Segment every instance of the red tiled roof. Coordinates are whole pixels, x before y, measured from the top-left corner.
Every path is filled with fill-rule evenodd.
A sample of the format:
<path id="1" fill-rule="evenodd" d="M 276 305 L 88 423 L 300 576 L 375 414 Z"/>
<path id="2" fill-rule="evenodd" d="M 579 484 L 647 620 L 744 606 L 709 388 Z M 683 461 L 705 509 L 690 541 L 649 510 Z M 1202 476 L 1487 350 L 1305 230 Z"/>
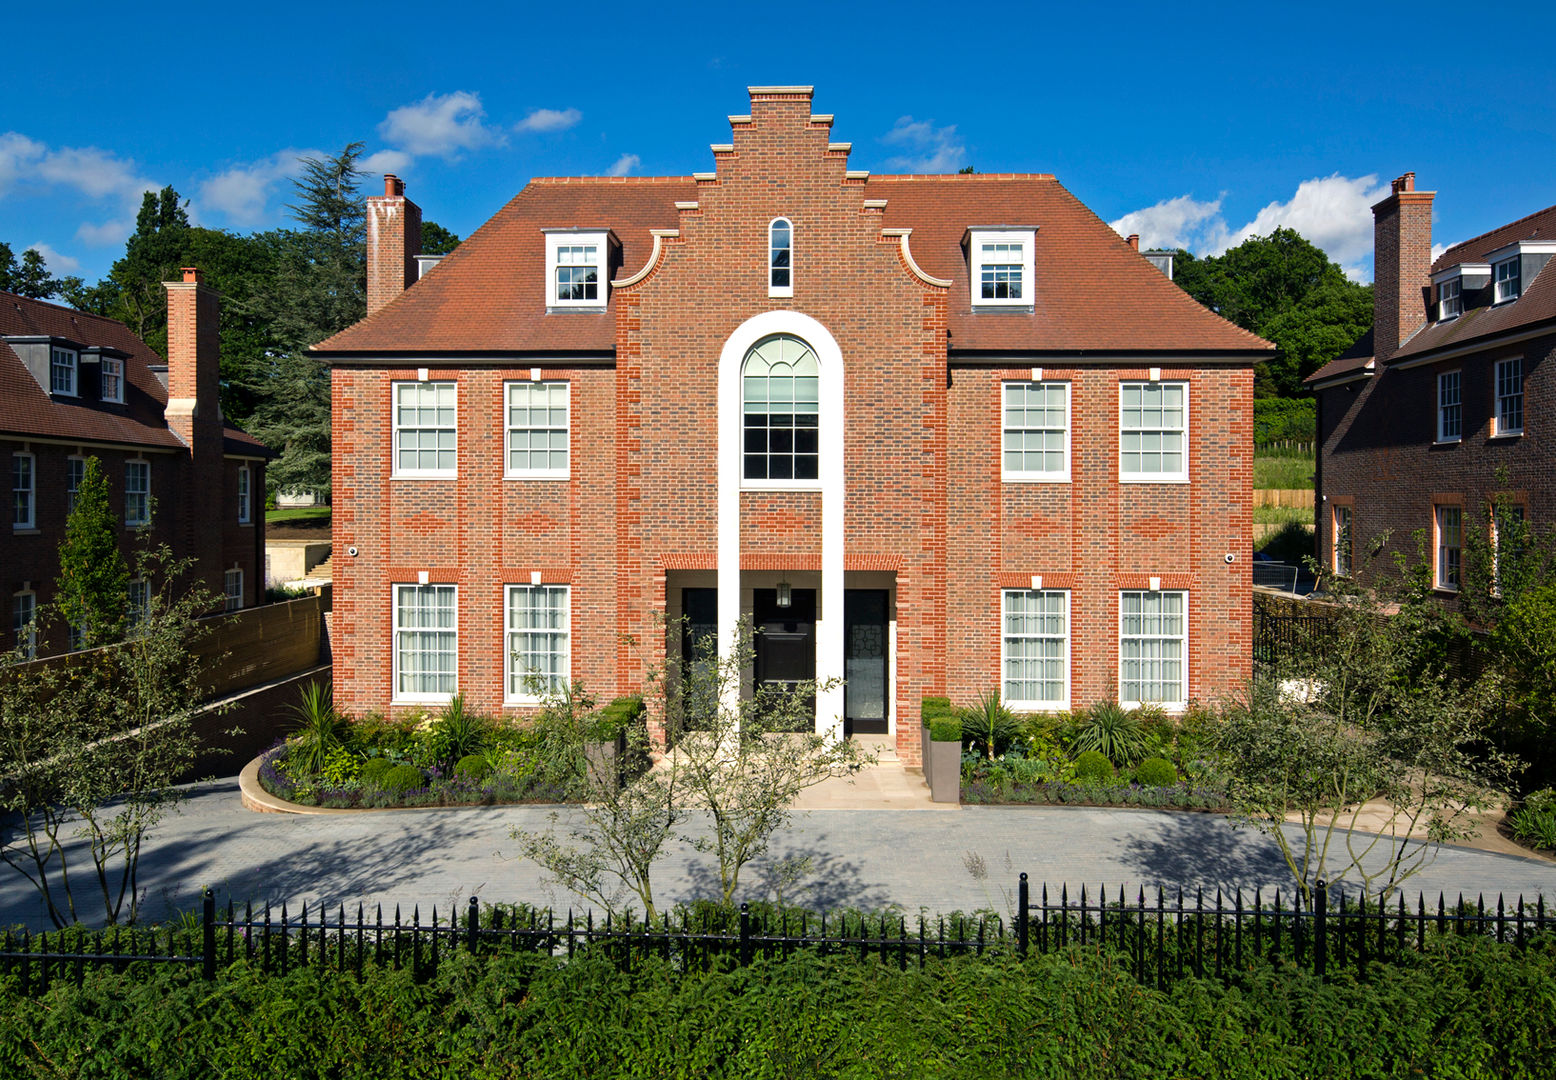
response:
<path id="1" fill-rule="evenodd" d="M 1269 353 L 1274 347 L 1208 311 L 1181 291 L 1085 206 L 1050 176 L 955 175 L 871 177 L 863 196 L 887 199 L 883 228 L 911 228 L 910 251 L 926 274 L 950 280 L 950 347 L 954 351 Z M 622 244 L 622 277 L 641 269 L 653 250 L 649 230 L 677 228 L 676 200 L 697 200 L 696 182 L 689 177 L 536 179 L 440 264 L 438 270 L 370 317 L 314 347 L 319 354 L 453 353 L 580 351 L 607 352 L 614 347 L 615 327 L 610 308 L 606 313 L 545 313 L 544 227 L 610 227 Z M 969 225 L 1038 225 L 1032 311 L 971 311 L 963 237 Z"/>
<path id="2" fill-rule="evenodd" d="M 1427 324 L 1389 358 L 1391 362 L 1477 341 L 1556 319 L 1556 270 L 1551 269 L 1556 259 L 1552 259 L 1532 281 L 1524 283 L 1521 295 L 1516 301 L 1492 307 L 1475 307 L 1449 322 Z M 1489 254 L 1518 241 L 1556 241 L 1556 206 L 1552 206 L 1448 249 L 1432 265 L 1432 274 L 1464 262 L 1486 262 Z"/>
<path id="3" fill-rule="evenodd" d="M 179 449 L 183 444 L 167 427 L 163 415 L 168 393 L 150 367 L 161 364 L 163 359 L 120 322 L 53 304 L 0 291 L 0 336 L 44 336 L 67 339 L 80 345 L 109 347 L 128 355 L 124 365 L 125 389 L 123 405 L 53 397 L 42 388 L 10 345 L 0 340 L 0 434 Z M 224 430 L 224 446 L 229 453 L 268 453 L 258 440 L 230 426 Z"/>
<path id="4" fill-rule="evenodd" d="M 1369 329 L 1338 357 L 1322 366 L 1304 380 L 1304 384 L 1311 386 L 1344 375 L 1367 370 L 1372 366 L 1374 359 L 1373 331 Z"/>

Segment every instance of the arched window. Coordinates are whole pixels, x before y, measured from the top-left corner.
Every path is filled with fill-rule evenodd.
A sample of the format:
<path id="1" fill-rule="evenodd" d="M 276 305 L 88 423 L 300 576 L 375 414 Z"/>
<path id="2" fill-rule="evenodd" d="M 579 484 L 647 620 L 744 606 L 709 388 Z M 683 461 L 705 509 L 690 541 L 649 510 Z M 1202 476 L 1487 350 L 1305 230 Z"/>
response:
<path id="1" fill-rule="evenodd" d="M 777 218 L 769 226 L 769 296 L 789 297 L 793 295 L 792 260 L 792 246 L 793 230 L 790 221 L 785 218 Z"/>
<path id="2" fill-rule="evenodd" d="M 819 475 L 819 368 L 816 356 L 808 344 L 796 337 L 780 334 L 761 339 L 746 355 L 742 371 L 744 480 L 816 480 Z"/>

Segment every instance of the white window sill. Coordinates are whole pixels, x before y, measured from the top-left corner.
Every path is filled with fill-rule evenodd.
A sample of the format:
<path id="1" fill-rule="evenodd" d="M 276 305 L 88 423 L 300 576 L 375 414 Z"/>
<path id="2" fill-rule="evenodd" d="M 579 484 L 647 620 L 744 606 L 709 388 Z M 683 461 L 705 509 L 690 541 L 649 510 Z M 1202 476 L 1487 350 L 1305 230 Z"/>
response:
<path id="1" fill-rule="evenodd" d="M 435 694 L 433 695 L 420 695 L 391 697 L 390 706 L 415 705 L 445 705 L 451 702 L 455 694 Z"/>
<path id="2" fill-rule="evenodd" d="M 1072 482 L 1070 472 L 1059 474 L 1015 473 L 1002 473 L 1002 483 L 1067 484 Z"/>
<path id="3" fill-rule="evenodd" d="M 1184 475 L 1159 475 L 1121 474 L 1118 482 L 1122 484 L 1155 484 L 1186 485 L 1190 482 L 1188 477 Z"/>
<path id="4" fill-rule="evenodd" d="M 740 488 L 741 492 L 775 492 L 779 491 L 796 492 L 814 492 L 819 493 L 824 490 L 819 481 L 808 481 L 787 484 L 780 482 L 767 481 L 763 482 L 742 482 Z"/>
<path id="5" fill-rule="evenodd" d="M 1050 713 L 1069 712 L 1070 704 L 1067 699 L 1060 701 L 1025 701 L 1011 700 L 1003 702 L 1010 711 L 1020 713 Z"/>
<path id="6" fill-rule="evenodd" d="M 149 528 L 151 523 L 148 521 L 132 521 L 126 520 L 125 525 L 127 529 L 145 529 Z"/>
<path id="7" fill-rule="evenodd" d="M 974 300 L 971 305 L 974 312 L 980 311 L 1009 311 L 1019 313 L 1033 313 L 1035 309 L 1034 303 L 1029 300 Z"/>
<path id="8" fill-rule="evenodd" d="M 1495 432 L 1488 437 L 1491 439 L 1507 439 L 1509 440 L 1521 438 L 1524 434 L 1524 429 L 1519 429 L 1505 432 Z"/>
<path id="9" fill-rule="evenodd" d="M 1450 596 L 1457 595 L 1460 591 L 1460 587 L 1438 583 L 1434 583 L 1432 588 L 1434 592 Z"/>
<path id="10" fill-rule="evenodd" d="M 1434 440 L 1432 445 L 1437 446 L 1444 446 L 1457 445 L 1462 442 L 1462 437 L 1454 437 L 1452 438 L 1441 438 Z"/>
<path id="11" fill-rule="evenodd" d="M 395 480 L 449 480 L 458 479 L 458 471 L 425 471 L 421 472 L 406 472 L 392 473 L 390 479 Z"/>
<path id="12" fill-rule="evenodd" d="M 770 287 L 768 293 L 769 298 L 792 298 L 794 295 L 793 286 L 787 287 Z"/>
<path id="13" fill-rule="evenodd" d="M 13 525 L 13 535 L 41 535 L 41 530 L 31 523 L 24 525 Z"/>
<path id="14" fill-rule="evenodd" d="M 1118 703 L 1124 709 L 1136 709 L 1149 706 L 1159 708 L 1168 714 L 1176 714 L 1185 712 L 1187 708 L 1187 700 L 1173 701 L 1159 701 L 1143 702 L 1123 700 Z"/>
<path id="15" fill-rule="evenodd" d="M 546 314 L 575 313 L 581 313 L 604 314 L 608 311 L 604 303 L 575 304 L 560 303 L 554 301 L 546 307 Z"/>
<path id="16" fill-rule="evenodd" d="M 571 479 L 569 469 L 564 471 L 508 473 L 502 478 L 507 481 L 567 481 Z"/>

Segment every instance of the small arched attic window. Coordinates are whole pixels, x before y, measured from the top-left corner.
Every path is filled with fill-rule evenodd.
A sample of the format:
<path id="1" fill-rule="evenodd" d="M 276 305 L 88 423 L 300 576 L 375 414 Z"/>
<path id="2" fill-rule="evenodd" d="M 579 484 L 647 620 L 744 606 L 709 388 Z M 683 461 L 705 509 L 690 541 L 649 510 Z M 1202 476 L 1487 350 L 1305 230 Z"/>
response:
<path id="1" fill-rule="evenodd" d="M 792 243 L 793 239 L 793 228 L 789 219 L 780 217 L 773 220 L 769 225 L 768 295 L 775 297 L 793 297 Z"/>

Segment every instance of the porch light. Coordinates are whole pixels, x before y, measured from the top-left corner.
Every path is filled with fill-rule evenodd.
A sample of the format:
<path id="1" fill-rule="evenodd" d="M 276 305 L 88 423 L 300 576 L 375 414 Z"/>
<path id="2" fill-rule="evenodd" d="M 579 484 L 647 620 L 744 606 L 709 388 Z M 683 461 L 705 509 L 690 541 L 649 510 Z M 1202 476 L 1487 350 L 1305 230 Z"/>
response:
<path id="1" fill-rule="evenodd" d="M 790 583 L 786 580 L 780 580 L 777 585 L 776 590 L 776 603 L 779 608 L 790 608 L 792 600 L 792 591 Z"/>

